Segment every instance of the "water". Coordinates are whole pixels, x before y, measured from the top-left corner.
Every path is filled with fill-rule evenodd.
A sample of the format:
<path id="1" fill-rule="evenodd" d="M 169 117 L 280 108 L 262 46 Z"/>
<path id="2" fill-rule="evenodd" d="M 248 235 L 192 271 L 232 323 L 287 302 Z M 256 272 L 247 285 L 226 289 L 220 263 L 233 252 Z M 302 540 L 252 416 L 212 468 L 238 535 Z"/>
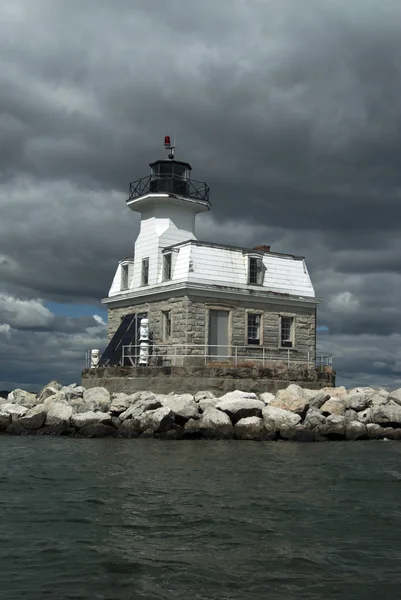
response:
<path id="1" fill-rule="evenodd" d="M 0 600 L 172 599 L 343 599 L 375 600 L 401 597 L 401 444 L 394 442 L 367 442 L 312 444 L 192 441 L 169 442 L 152 440 L 97 440 L 0 436 Z"/>

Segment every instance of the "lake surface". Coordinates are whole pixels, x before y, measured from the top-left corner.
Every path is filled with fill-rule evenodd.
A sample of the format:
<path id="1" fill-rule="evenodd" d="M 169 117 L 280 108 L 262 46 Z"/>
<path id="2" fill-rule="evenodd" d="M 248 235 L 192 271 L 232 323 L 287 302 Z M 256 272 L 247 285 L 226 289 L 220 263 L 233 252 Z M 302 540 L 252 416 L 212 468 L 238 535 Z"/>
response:
<path id="1" fill-rule="evenodd" d="M 305 444 L 282 442 L 263 443 L 228 441 L 97 440 L 36 437 L 1 437 L 0 442 L 0 600 L 189 599 L 341 599 L 375 600 L 401 597 L 401 442 L 365 442 Z"/>

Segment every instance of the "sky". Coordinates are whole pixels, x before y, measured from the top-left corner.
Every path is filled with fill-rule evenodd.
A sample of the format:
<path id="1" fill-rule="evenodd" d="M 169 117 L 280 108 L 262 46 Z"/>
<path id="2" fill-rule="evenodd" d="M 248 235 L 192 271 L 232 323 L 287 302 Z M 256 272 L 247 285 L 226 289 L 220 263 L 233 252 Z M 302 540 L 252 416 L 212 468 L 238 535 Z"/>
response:
<path id="1" fill-rule="evenodd" d="M 164 157 L 163 136 L 176 133 L 177 158 L 192 163 L 194 178 L 207 181 L 211 188 L 212 211 L 197 218 L 197 238 L 242 246 L 269 244 L 274 251 L 305 255 L 317 296 L 325 300 L 319 307 L 318 351 L 332 354 L 338 385 L 401 388 L 401 201 L 401 4 L 399 0 L 234 0 L 228 3 L 205 0 L 0 0 L 0 389 L 36 389 L 53 378 L 65 383 L 79 382 L 87 349 L 105 347 L 107 314 L 99 299 L 106 297 L 119 259 L 131 255 L 140 219 L 125 206 L 129 182 L 147 174 L 149 162 Z"/>

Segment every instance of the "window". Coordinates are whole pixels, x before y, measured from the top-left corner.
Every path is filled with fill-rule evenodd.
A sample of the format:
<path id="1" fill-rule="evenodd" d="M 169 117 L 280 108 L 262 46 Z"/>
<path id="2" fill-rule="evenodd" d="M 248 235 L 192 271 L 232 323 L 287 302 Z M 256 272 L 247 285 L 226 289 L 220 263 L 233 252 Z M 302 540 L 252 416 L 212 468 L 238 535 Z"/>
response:
<path id="1" fill-rule="evenodd" d="M 248 280 L 249 284 L 258 285 L 263 285 L 263 262 L 261 258 L 249 257 L 249 271 Z"/>
<path id="2" fill-rule="evenodd" d="M 292 317 L 282 316 L 281 319 L 280 343 L 281 347 L 292 348 L 294 344 L 294 318 Z"/>
<path id="3" fill-rule="evenodd" d="M 172 276 L 172 254 L 168 253 L 163 255 L 163 279 L 161 280 L 166 281 L 171 280 Z"/>
<path id="4" fill-rule="evenodd" d="M 143 258 L 142 261 L 142 268 L 141 281 L 141 285 L 148 285 L 149 281 L 149 258 Z"/>
<path id="5" fill-rule="evenodd" d="M 261 343 L 261 314 L 252 313 L 248 313 L 247 318 L 247 344 L 260 345 Z"/>
<path id="6" fill-rule="evenodd" d="M 162 333 L 163 341 L 165 342 L 169 342 L 171 338 L 171 311 L 163 311 L 162 314 L 163 323 L 162 324 Z"/>
<path id="7" fill-rule="evenodd" d="M 121 265 L 121 279 L 120 290 L 126 290 L 128 287 L 128 283 L 129 265 L 127 264 L 123 264 L 125 265 Z"/>

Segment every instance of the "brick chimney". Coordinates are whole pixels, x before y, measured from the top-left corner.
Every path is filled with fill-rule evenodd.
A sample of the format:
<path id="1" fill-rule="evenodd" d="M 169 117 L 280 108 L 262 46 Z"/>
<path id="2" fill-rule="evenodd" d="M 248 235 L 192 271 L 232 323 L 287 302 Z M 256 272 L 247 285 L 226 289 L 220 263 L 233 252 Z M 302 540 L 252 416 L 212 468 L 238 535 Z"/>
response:
<path id="1" fill-rule="evenodd" d="M 261 252 L 270 252 L 271 246 L 269 245 L 260 245 L 255 247 L 254 246 L 253 250 Z"/>

